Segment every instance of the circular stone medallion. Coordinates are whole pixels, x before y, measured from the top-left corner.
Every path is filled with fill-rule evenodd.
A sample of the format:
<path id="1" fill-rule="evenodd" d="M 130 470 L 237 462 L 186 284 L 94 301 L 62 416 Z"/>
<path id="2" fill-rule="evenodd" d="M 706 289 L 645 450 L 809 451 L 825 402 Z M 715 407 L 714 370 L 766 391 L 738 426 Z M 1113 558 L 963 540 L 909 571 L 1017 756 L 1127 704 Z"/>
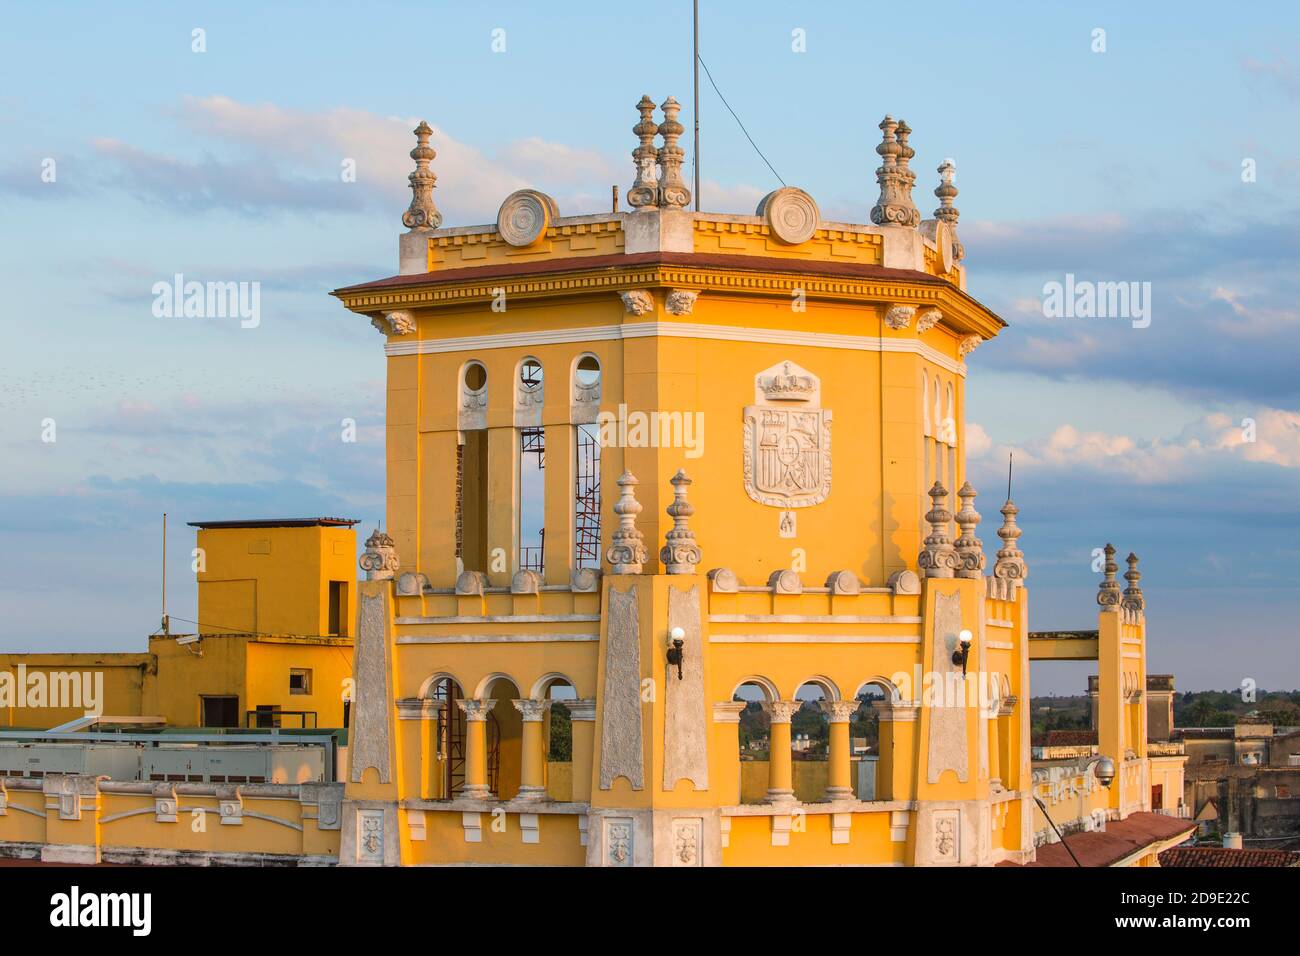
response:
<path id="1" fill-rule="evenodd" d="M 785 187 L 768 194 L 760 203 L 757 214 L 766 220 L 773 234 L 782 242 L 793 245 L 803 243 L 813 236 L 820 221 L 820 214 L 816 203 L 808 193 L 796 187 Z"/>
<path id="2" fill-rule="evenodd" d="M 511 194 L 501 205 L 497 220 L 497 229 L 502 239 L 512 246 L 521 247 L 532 245 L 542 237 L 553 219 L 558 218 L 558 207 L 552 198 L 536 190 L 524 189 Z"/>

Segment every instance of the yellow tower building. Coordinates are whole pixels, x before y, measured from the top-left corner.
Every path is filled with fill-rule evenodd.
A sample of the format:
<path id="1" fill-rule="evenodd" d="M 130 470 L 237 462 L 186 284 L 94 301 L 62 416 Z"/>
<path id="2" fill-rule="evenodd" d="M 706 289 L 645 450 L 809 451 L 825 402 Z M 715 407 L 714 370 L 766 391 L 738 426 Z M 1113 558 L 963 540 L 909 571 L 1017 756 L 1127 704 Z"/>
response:
<path id="1" fill-rule="evenodd" d="M 924 221 L 912 198 L 910 127 L 887 116 L 881 124 L 879 194 L 868 225 L 824 220 L 808 192 L 786 187 L 766 196 L 753 216 L 689 211 L 676 102 L 641 99 L 628 212 L 564 217 L 552 197 L 529 188 L 505 197 L 494 225 L 445 227 L 433 199 L 431 128 L 419 125 L 398 275 L 333 293 L 386 336 L 388 529 L 368 539 L 356 632 L 356 706 L 343 814 L 343 864 L 527 863 L 602 866 L 760 864 L 975 865 L 1032 860 L 1035 828 L 1029 746 L 1027 592 L 1014 503 L 1002 504 L 1001 549 L 987 567 L 964 461 L 967 357 L 1005 323 L 967 293 L 951 163 L 941 165 L 934 216 Z M 813 705 L 829 722 L 824 780 L 812 794 L 790 731 L 799 710 Z M 878 723 L 878 745 L 866 761 L 853 753 L 851 721 L 870 706 Z M 740 724 L 752 718 L 767 729 L 767 761 L 741 760 Z M 1101 713 L 1102 745 L 1117 746 L 1127 703 Z M 570 760 L 553 759 L 561 708 L 569 726 Z M 1102 653 L 1103 684 L 1137 670 Z M 1129 636 L 1140 611 L 1126 612 L 1109 629 Z M 742 792 L 757 767 L 764 774 L 757 796 Z"/>

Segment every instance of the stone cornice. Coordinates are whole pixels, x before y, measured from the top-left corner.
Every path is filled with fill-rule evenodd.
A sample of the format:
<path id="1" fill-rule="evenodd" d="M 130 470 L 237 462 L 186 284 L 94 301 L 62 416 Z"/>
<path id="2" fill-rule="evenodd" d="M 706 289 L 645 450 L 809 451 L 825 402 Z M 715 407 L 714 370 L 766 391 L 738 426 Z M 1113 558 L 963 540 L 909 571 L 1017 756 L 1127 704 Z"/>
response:
<path id="1" fill-rule="evenodd" d="M 921 272 L 861 264 L 703 253 L 648 253 L 633 255 L 617 255 L 466 268 L 395 277 L 336 290 L 332 293 L 350 310 L 366 315 L 403 309 L 479 304 L 486 308 L 503 290 L 507 299 L 547 299 L 651 288 L 707 291 L 710 296 L 725 295 L 778 297 L 787 300 L 798 290 L 808 299 L 937 307 L 943 315 L 943 324 L 956 332 L 990 338 L 1006 326 L 1002 319 L 944 278 Z"/>

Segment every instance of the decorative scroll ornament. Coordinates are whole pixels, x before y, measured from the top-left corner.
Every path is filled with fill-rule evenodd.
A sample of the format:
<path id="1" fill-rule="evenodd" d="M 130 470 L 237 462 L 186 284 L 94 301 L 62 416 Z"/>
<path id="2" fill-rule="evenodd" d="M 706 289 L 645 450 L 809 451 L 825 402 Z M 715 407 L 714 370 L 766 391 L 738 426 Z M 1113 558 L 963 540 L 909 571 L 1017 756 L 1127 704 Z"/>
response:
<path id="1" fill-rule="evenodd" d="M 1109 542 L 1104 549 L 1105 556 L 1104 573 L 1103 579 L 1099 586 L 1097 601 L 1104 611 L 1116 611 L 1120 608 L 1122 601 L 1121 589 L 1116 578 L 1118 567 L 1115 557 L 1116 550 Z"/>
<path id="2" fill-rule="evenodd" d="M 937 480 L 928 493 L 932 500 L 932 508 L 925 516 L 925 520 L 931 524 L 931 531 L 923 541 L 924 546 L 918 557 L 918 565 L 925 577 L 952 578 L 958 566 L 958 556 L 948 535 L 948 527 L 954 516 L 946 505 L 949 492 Z"/>
<path id="3" fill-rule="evenodd" d="M 627 313 L 636 316 L 641 316 L 654 310 L 654 299 L 652 293 L 647 290 L 627 290 L 619 294 Z"/>
<path id="4" fill-rule="evenodd" d="M 941 321 L 942 315 L 938 309 L 931 309 L 924 310 L 917 318 L 917 329 L 918 333 L 923 333 L 928 331 Z"/>
<path id="5" fill-rule="evenodd" d="M 687 500 L 687 490 L 692 482 L 683 470 L 679 469 L 670 481 L 674 489 L 674 501 L 667 507 L 667 513 L 674 521 L 674 525 L 665 536 L 665 543 L 659 555 L 667 574 L 694 574 L 701 559 L 701 552 L 687 522 L 695 510 Z"/>
<path id="6" fill-rule="evenodd" d="M 612 509 L 619 518 L 620 527 L 614 532 L 611 545 L 606 554 L 607 561 L 612 565 L 612 574 L 640 574 L 647 555 L 642 533 L 636 528 L 636 517 L 643 508 L 635 497 L 634 489 L 639 482 L 630 471 L 625 471 L 617 482 L 622 494 Z"/>
<path id="7" fill-rule="evenodd" d="M 911 190 L 916 176 L 907 165 L 915 152 L 906 142 L 911 131 L 904 121 L 895 122 L 888 114 L 878 126 L 882 131 L 882 142 L 875 148 L 883 163 L 875 172 L 880 191 L 877 201 L 870 214 L 872 222 L 877 225 L 893 225 L 915 227 L 920 223 L 920 213 L 912 199 Z"/>
<path id="8" fill-rule="evenodd" d="M 795 187 L 785 187 L 767 194 L 759 203 L 756 214 L 764 219 L 773 235 L 784 244 L 796 245 L 805 242 L 813 237 L 820 222 L 820 213 L 817 205 L 809 193 Z"/>
<path id="9" fill-rule="evenodd" d="M 814 506 L 828 498 L 831 485 L 831 411 L 817 406 L 820 400 L 820 380 L 792 362 L 783 362 L 756 375 L 756 404 L 744 408 L 743 459 L 742 475 L 747 495 L 758 503 L 785 509 Z"/>
<path id="10" fill-rule="evenodd" d="M 959 263 L 964 257 L 964 248 L 957 235 L 957 228 L 959 217 L 959 210 L 953 205 L 953 201 L 958 194 L 958 190 L 954 183 L 955 175 L 955 163 L 950 159 L 945 159 L 937 169 L 941 179 L 940 185 L 933 192 L 940 200 L 941 206 L 933 212 L 934 218 L 946 224 L 949 237 L 949 247 L 951 259 Z"/>
<path id="11" fill-rule="evenodd" d="M 885 314 L 885 323 L 889 328 L 897 330 L 904 330 L 908 328 L 916 311 L 915 307 L 907 306 L 896 306 L 887 310 Z"/>
<path id="12" fill-rule="evenodd" d="M 957 494 L 963 504 L 955 519 L 961 531 L 955 545 L 958 561 L 956 576 L 966 578 L 981 578 L 986 560 L 981 540 L 975 536 L 975 530 L 981 518 L 972 505 L 977 493 L 969 482 L 965 482 Z"/>
<path id="13" fill-rule="evenodd" d="M 637 209 L 656 207 L 658 200 L 658 184 L 656 163 L 657 151 L 653 143 L 659 129 L 653 118 L 655 105 L 648 95 L 643 95 L 637 106 L 641 120 L 632 128 L 640 142 L 632 154 L 636 170 L 636 178 L 627 193 L 627 203 Z"/>
<path id="14" fill-rule="evenodd" d="M 409 154 L 416 163 L 416 169 L 408 177 L 412 198 L 408 210 L 402 215 L 402 223 L 411 229 L 435 229 L 441 226 L 443 219 L 434 202 L 432 194 L 437 178 L 430 168 L 430 163 L 436 156 L 436 151 L 428 144 L 433 130 L 422 120 L 413 132 L 417 139 L 417 145 Z"/>
<path id="15" fill-rule="evenodd" d="M 961 339 L 958 349 L 959 355 L 963 359 L 972 352 L 982 343 L 983 339 L 978 334 L 972 334 Z"/>
<path id="16" fill-rule="evenodd" d="M 685 154 L 677 142 L 686 129 L 676 120 L 681 107 L 673 97 L 669 96 L 660 107 L 665 118 L 658 128 L 664 144 L 658 151 L 657 156 L 661 173 L 659 183 L 658 206 L 668 208 L 685 208 L 690 202 L 691 194 L 682 177 L 682 170 Z"/>
<path id="17" fill-rule="evenodd" d="M 558 206 L 553 198 L 536 190 L 522 189 L 511 194 L 502 202 L 497 219 L 497 230 L 502 239 L 514 247 L 526 247 L 532 245 L 544 236 L 550 224 L 559 217 Z"/>
<path id="18" fill-rule="evenodd" d="M 1142 575 L 1138 568 L 1139 559 L 1134 553 L 1130 553 L 1127 558 L 1128 569 L 1123 576 L 1128 583 L 1123 592 L 1123 606 L 1131 610 L 1138 611 L 1144 610 L 1145 602 L 1139 583 Z"/>
<path id="19" fill-rule="evenodd" d="M 994 578 L 1022 583 L 1027 576 L 1027 568 L 1022 551 L 1018 548 L 1017 541 L 1022 532 L 1017 525 L 1016 518 L 1019 509 L 1009 498 L 1000 511 L 1004 519 L 1003 525 L 998 529 L 997 533 L 1002 542 L 1002 546 L 997 553 L 993 571 Z"/>
<path id="20" fill-rule="evenodd" d="M 365 542 L 365 549 L 358 562 L 361 569 L 366 572 L 366 580 L 391 580 L 399 568 L 399 562 L 393 540 L 386 532 L 376 529 Z"/>

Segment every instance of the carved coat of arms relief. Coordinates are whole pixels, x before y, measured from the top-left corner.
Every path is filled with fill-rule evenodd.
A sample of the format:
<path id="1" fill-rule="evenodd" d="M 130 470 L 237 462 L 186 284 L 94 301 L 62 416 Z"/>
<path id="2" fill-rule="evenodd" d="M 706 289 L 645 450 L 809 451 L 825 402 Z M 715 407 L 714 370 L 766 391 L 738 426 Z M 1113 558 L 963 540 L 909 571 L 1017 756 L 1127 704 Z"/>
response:
<path id="1" fill-rule="evenodd" d="M 743 479 L 748 497 L 762 504 L 786 509 L 811 506 L 824 501 L 829 494 L 831 479 L 831 411 L 820 407 L 820 380 L 795 363 L 786 361 L 759 373 L 755 379 L 755 404 L 744 408 Z"/>

